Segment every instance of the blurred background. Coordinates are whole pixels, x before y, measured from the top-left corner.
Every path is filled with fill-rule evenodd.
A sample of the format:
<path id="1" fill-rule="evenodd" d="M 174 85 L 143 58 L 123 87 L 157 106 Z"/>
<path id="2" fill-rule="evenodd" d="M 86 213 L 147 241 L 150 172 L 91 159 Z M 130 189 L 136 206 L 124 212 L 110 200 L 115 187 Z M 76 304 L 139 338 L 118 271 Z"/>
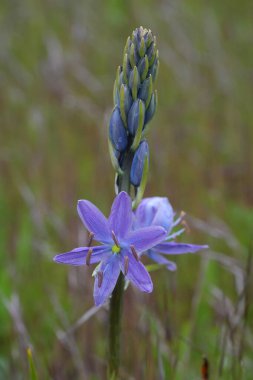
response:
<path id="1" fill-rule="evenodd" d="M 93 307 L 93 289 L 92 268 L 75 268 L 53 264 L 53 256 L 85 243 L 87 236 L 76 212 L 77 199 L 88 198 L 108 214 L 114 194 L 114 174 L 109 158 L 107 143 L 107 121 L 113 106 L 112 92 L 117 66 L 122 63 L 122 54 L 126 39 L 133 29 L 141 25 L 151 29 L 156 36 L 160 57 L 160 69 L 156 86 L 159 98 L 159 105 L 148 137 L 151 155 L 151 170 L 145 196 L 168 196 L 176 212 L 186 211 L 190 231 L 179 240 L 200 244 L 209 244 L 210 250 L 198 254 L 175 257 L 179 270 L 173 274 L 164 269 L 152 273 L 154 288 L 152 295 L 143 295 L 130 286 L 126 293 L 123 320 L 123 349 L 121 379 L 201 379 L 202 355 L 208 358 L 212 379 L 252 379 L 253 361 L 252 259 L 253 191 L 253 117 L 252 96 L 253 74 L 253 3 L 249 0 L 242 1 L 130 0 L 44 0 L 7 0 L 0 3 L 0 172 L 0 379 L 28 379 L 27 347 L 31 347 L 39 379 L 105 379 L 106 369 L 107 310 L 103 308 L 96 313 Z"/>

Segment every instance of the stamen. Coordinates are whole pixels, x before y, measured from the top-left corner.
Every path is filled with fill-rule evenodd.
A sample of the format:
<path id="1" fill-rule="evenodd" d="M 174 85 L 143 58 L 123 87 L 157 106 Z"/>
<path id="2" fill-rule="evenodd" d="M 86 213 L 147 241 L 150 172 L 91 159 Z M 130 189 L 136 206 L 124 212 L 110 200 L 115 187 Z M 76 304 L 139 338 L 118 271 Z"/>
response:
<path id="1" fill-rule="evenodd" d="M 186 214 L 183 210 L 182 212 L 181 210 L 180 215 L 175 221 L 173 224 L 173 227 L 177 226 L 180 222 L 181 223 L 186 215 Z"/>
<path id="2" fill-rule="evenodd" d="M 180 216 L 182 220 L 186 215 L 186 212 L 182 210 L 180 213 Z"/>
<path id="3" fill-rule="evenodd" d="M 112 237 L 116 246 L 119 247 L 120 247 L 119 243 L 115 234 L 113 230 L 112 232 Z"/>
<path id="4" fill-rule="evenodd" d="M 130 245 L 130 248 L 134 257 L 135 257 L 136 261 L 139 261 L 139 257 L 135 248 L 133 245 Z"/>
<path id="5" fill-rule="evenodd" d="M 87 246 L 90 247 L 91 245 L 95 234 L 93 232 L 89 232 Z"/>
<path id="6" fill-rule="evenodd" d="M 93 250 L 91 247 L 88 251 L 86 258 L 86 265 L 89 266 L 90 265 L 90 261 Z"/>
<path id="7" fill-rule="evenodd" d="M 129 257 L 128 256 L 124 256 L 124 275 L 126 276 L 128 272 L 129 264 Z"/>
<path id="8" fill-rule="evenodd" d="M 185 230 L 185 228 L 183 228 L 178 231 L 170 235 L 166 238 L 166 241 L 170 240 L 174 240 L 177 236 L 181 235 Z"/>
<path id="9" fill-rule="evenodd" d="M 98 287 L 100 288 L 102 286 L 103 278 L 103 272 L 99 271 L 97 274 L 98 278 Z"/>
<path id="10" fill-rule="evenodd" d="M 190 228 L 186 221 L 184 220 L 182 220 L 181 225 L 185 228 L 186 232 L 186 233 L 190 233 Z"/>

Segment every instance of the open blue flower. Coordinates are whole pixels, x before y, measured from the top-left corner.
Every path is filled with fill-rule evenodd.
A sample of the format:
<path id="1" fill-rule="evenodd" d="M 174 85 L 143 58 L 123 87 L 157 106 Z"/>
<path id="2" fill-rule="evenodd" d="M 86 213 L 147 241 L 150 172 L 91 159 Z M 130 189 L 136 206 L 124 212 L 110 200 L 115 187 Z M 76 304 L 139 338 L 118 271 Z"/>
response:
<path id="1" fill-rule="evenodd" d="M 76 266 L 100 263 L 94 272 L 95 276 L 94 297 L 96 306 L 103 304 L 111 294 L 116 284 L 116 283 L 121 270 L 126 278 L 143 292 L 151 292 L 153 289 L 153 284 L 149 274 L 142 263 L 139 260 L 141 253 L 152 248 L 164 240 L 167 234 L 165 229 L 160 226 L 145 226 L 133 229 L 133 217 L 131 197 L 125 192 L 121 192 L 115 199 L 112 206 L 110 215 L 108 219 L 99 211 L 97 207 L 87 200 L 79 200 L 77 208 L 80 217 L 84 225 L 90 233 L 90 244 L 93 239 L 102 243 L 102 245 L 91 247 L 89 243 L 87 247 L 80 247 L 66 253 L 60 254 L 54 257 L 54 261 L 58 263 L 62 263 Z"/>
<path id="2" fill-rule="evenodd" d="M 177 243 L 172 240 L 177 236 L 184 232 L 184 228 L 172 234 L 172 229 L 181 222 L 184 216 L 180 216 L 175 222 L 173 209 L 167 198 L 163 197 L 152 197 L 143 199 L 135 212 L 134 229 L 137 229 L 149 226 L 160 226 L 166 229 L 167 233 L 166 239 L 162 242 L 153 247 L 146 252 L 147 256 L 159 264 L 164 264 L 170 271 L 175 271 L 177 267 L 175 263 L 166 258 L 161 254 L 175 255 L 179 254 L 194 253 L 200 250 L 208 248 L 208 245 L 198 245 L 181 243 Z"/>

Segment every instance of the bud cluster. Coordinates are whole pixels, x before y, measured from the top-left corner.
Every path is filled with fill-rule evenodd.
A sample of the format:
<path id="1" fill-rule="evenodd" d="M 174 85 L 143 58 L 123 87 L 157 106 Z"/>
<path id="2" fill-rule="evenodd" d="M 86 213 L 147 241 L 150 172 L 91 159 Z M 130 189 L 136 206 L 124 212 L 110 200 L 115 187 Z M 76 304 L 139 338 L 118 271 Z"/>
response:
<path id="1" fill-rule="evenodd" d="M 148 144 L 144 138 L 147 125 L 154 115 L 157 103 L 157 94 L 153 87 L 158 72 L 159 62 L 158 51 L 156 45 L 156 40 L 151 31 L 141 27 L 134 30 L 131 37 L 128 37 L 124 51 L 123 65 L 118 67 L 114 88 L 114 108 L 110 119 L 109 128 L 109 139 L 110 151 L 113 164 L 118 174 L 118 180 L 125 170 L 130 165 L 129 172 L 130 182 L 136 189 L 140 186 L 144 176 L 144 168 L 148 169 L 148 163 L 149 155 Z"/>

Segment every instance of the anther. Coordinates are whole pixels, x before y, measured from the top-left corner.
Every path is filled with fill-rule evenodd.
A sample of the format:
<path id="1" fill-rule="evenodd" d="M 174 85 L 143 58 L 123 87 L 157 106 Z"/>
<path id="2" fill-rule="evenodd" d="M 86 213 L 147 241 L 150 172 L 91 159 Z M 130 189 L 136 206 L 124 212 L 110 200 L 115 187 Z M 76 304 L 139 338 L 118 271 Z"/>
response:
<path id="1" fill-rule="evenodd" d="M 112 232 L 112 237 L 116 246 L 119 247 L 120 247 L 119 243 L 115 234 L 113 230 Z"/>
<path id="2" fill-rule="evenodd" d="M 86 265 L 89 266 L 90 265 L 90 261 L 93 250 L 91 247 L 88 251 L 86 258 Z"/>
<path id="3" fill-rule="evenodd" d="M 181 225 L 185 228 L 186 232 L 186 233 L 190 233 L 190 228 L 186 221 L 184 220 L 182 220 L 181 223 Z"/>
<path id="4" fill-rule="evenodd" d="M 130 247 L 130 248 L 134 257 L 135 257 L 136 261 L 139 261 L 139 257 L 135 248 L 132 244 Z"/>
<path id="5" fill-rule="evenodd" d="M 98 278 L 98 287 L 99 289 L 102 285 L 103 279 L 103 272 L 99 271 L 97 274 Z"/>
<path id="6" fill-rule="evenodd" d="M 90 247 L 93 240 L 95 234 L 93 232 L 89 232 L 87 246 Z"/>
<path id="7" fill-rule="evenodd" d="M 183 221 L 186 215 L 187 214 L 183 211 L 181 211 L 179 217 L 174 221 L 172 226 L 174 227 L 178 225 L 178 224 L 182 224 Z"/>
<path id="8" fill-rule="evenodd" d="M 126 276 L 128 272 L 129 264 L 129 257 L 128 256 L 124 256 L 124 275 Z"/>
<path id="9" fill-rule="evenodd" d="M 186 212 L 182 210 L 180 213 L 180 217 L 182 221 L 186 215 Z"/>

